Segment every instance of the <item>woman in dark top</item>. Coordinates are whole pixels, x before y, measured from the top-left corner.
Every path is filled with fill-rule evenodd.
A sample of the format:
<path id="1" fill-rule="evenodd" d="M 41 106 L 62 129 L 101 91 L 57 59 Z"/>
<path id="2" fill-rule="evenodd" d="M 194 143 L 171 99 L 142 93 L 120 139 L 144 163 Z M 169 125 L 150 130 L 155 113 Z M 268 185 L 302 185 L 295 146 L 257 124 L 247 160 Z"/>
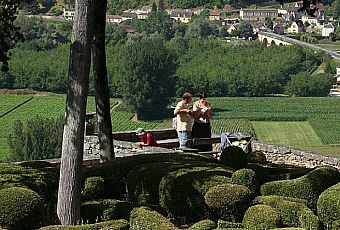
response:
<path id="1" fill-rule="evenodd" d="M 202 93 L 200 94 L 199 95 L 200 99 L 194 103 L 193 110 L 194 111 L 195 111 L 194 119 L 194 123 L 192 129 L 192 137 L 195 138 L 211 138 L 211 129 L 210 120 L 212 117 L 212 111 L 211 106 L 207 101 L 207 95 L 206 93 Z M 196 147 L 201 151 L 212 151 L 212 147 L 211 143 L 206 145 L 200 145 Z"/>

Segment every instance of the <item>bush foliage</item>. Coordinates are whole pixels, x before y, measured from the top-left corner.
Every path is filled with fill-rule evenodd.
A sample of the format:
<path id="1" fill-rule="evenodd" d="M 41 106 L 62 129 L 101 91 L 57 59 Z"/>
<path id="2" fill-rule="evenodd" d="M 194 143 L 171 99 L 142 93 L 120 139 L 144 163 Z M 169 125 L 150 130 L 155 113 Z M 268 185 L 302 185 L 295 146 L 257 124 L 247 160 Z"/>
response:
<path id="1" fill-rule="evenodd" d="M 44 208 L 43 199 L 35 192 L 29 189 L 25 188 L 15 187 L 0 189 L 0 226 L 6 229 L 33 229 L 41 223 L 44 218 L 44 214 L 43 212 Z"/>
<path id="2" fill-rule="evenodd" d="M 318 198 L 321 193 L 328 188 L 340 181 L 340 172 L 335 168 L 327 166 L 323 166 L 316 169 L 301 177 L 295 179 L 289 180 L 285 180 L 269 182 L 261 186 L 261 195 L 277 195 L 291 197 L 295 198 L 306 199 L 308 206 L 315 212 Z"/>
<path id="3" fill-rule="evenodd" d="M 254 205 L 256 206 L 251 206 L 246 212 L 243 219 L 243 223 L 245 228 L 248 229 L 252 229 L 267 230 L 281 226 L 281 218 L 279 214 L 276 210 L 271 207 L 267 205 Z"/>
<path id="4" fill-rule="evenodd" d="M 330 226 L 334 225 L 333 222 L 338 221 L 340 224 L 340 183 L 337 184 L 327 189 L 323 192 L 321 194 L 317 202 L 317 210 L 318 216 L 322 222 L 325 226 Z"/>

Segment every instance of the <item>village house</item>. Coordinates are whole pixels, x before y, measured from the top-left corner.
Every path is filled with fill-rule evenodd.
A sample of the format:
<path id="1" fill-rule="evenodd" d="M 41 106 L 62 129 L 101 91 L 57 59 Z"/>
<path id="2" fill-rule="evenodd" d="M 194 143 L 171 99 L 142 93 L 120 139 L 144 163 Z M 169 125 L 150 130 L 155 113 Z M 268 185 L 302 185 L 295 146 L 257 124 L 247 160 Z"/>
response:
<path id="1" fill-rule="evenodd" d="M 223 23 L 222 21 L 222 25 L 237 24 L 241 21 L 240 20 L 239 18 L 224 18 Z"/>
<path id="2" fill-rule="evenodd" d="M 222 11 L 218 10 L 211 10 L 208 17 L 208 20 L 212 21 L 217 20 L 219 21 L 223 19 L 224 15 Z"/>
<path id="3" fill-rule="evenodd" d="M 298 21 L 294 21 L 291 25 L 289 28 L 288 26 L 287 33 L 302 33 L 304 30 L 304 25 L 302 21 L 300 20 L 296 20 Z"/>
<path id="4" fill-rule="evenodd" d="M 189 22 L 191 19 L 193 15 L 194 14 L 190 11 L 181 11 L 173 10 L 175 11 L 171 11 L 170 16 L 170 18 L 174 19 L 175 21 L 183 23 L 189 23 Z"/>
<path id="5" fill-rule="evenodd" d="M 304 25 L 307 21 L 308 23 L 308 24 L 313 26 L 314 27 L 321 27 L 322 25 L 322 21 L 324 20 L 323 11 L 321 14 L 321 11 L 318 15 L 320 16 L 318 17 L 311 17 L 307 15 L 302 15 L 301 20 L 303 23 Z"/>
<path id="6" fill-rule="evenodd" d="M 124 12 L 123 12 L 121 16 L 122 16 L 122 21 L 129 20 L 133 20 L 138 18 L 136 13 L 128 12 L 130 11 L 126 11 Z"/>
<path id="7" fill-rule="evenodd" d="M 327 23 L 329 24 L 324 24 L 322 28 L 322 37 L 329 37 L 330 33 L 333 33 L 335 30 L 335 26 L 331 23 Z"/>
<path id="8" fill-rule="evenodd" d="M 118 24 L 122 22 L 123 21 L 122 16 L 118 15 L 106 15 L 106 22 L 109 23 L 114 23 Z"/>
<path id="9" fill-rule="evenodd" d="M 241 9 L 240 12 L 240 17 L 242 20 L 251 21 L 263 21 L 267 18 L 278 18 L 278 10 L 276 9 L 252 9 L 249 8 L 245 9 Z"/>
<path id="10" fill-rule="evenodd" d="M 73 7 L 69 5 L 64 5 L 62 6 L 63 12 L 63 18 L 67 20 L 73 20 L 75 15 L 75 11 L 74 7 Z"/>

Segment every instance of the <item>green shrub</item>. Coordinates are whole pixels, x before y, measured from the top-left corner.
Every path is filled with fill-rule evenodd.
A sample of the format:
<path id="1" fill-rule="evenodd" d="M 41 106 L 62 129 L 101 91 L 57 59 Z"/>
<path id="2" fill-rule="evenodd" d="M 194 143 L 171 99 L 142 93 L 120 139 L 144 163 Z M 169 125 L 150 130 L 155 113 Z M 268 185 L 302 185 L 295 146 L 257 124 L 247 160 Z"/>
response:
<path id="1" fill-rule="evenodd" d="M 132 204 L 125 201 L 121 201 L 117 200 L 108 199 L 106 200 L 96 200 L 84 202 L 81 206 L 81 218 L 87 223 L 94 223 L 97 221 L 105 221 L 117 219 L 124 219 L 128 220 L 131 211 L 135 206 Z"/>
<path id="2" fill-rule="evenodd" d="M 318 216 L 323 224 L 327 226 L 331 226 L 334 221 L 340 220 L 340 183 L 337 184 L 327 189 L 324 192 L 323 191 L 319 197 L 317 204 L 317 210 Z"/>
<path id="3" fill-rule="evenodd" d="M 225 165 L 231 167 L 235 169 L 239 169 L 244 168 L 244 167 L 247 163 L 247 158 L 246 154 L 240 147 L 234 146 L 229 146 L 223 150 L 220 157 L 220 161 Z"/>
<path id="4" fill-rule="evenodd" d="M 275 181 L 269 182 L 261 186 L 261 195 L 277 195 L 291 197 L 295 198 L 306 199 L 308 206 L 314 211 L 316 211 L 317 200 L 320 194 L 326 189 L 340 181 L 340 172 L 336 169 L 332 167 L 326 166 L 316 168 L 316 169 L 301 177 L 295 179 L 289 180 Z"/>
<path id="5" fill-rule="evenodd" d="M 38 229 L 39 230 L 105 230 L 129 230 L 129 224 L 127 220 L 112 220 L 110 221 L 102 222 L 94 224 L 81 225 L 73 226 L 64 226 L 60 225 L 48 226 Z"/>
<path id="6" fill-rule="evenodd" d="M 45 168 L 37 169 L 27 168 L 15 165 L 8 164 L 2 163 L 4 164 L 0 164 L 0 189 L 4 188 L 13 187 L 21 187 L 28 188 L 36 192 L 46 200 L 47 202 L 56 198 L 56 192 L 58 187 L 59 175 L 59 168 Z"/>
<path id="7" fill-rule="evenodd" d="M 289 227 L 285 228 L 280 228 L 270 229 L 273 230 L 306 230 L 303 228 L 296 228 L 292 227 Z"/>
<path id="8" fill-rule="evenodd" d="M 22 167 L 26 167 L 35 169 L 51 167 L 54 167 L 54 165 L 46 161 L 42 161 L 43 160 L 39 161 L 27 161 L 19 163 L 18 165 Z"/>
<path id="9" fill-rule="evenodd" d="M 9 135 L 8 140 L 9 145 L 11 150 L 11 161 L 22 161 L 37 160 L 53 158 L 57 158 L 61 156 L 62 137 L 63 129 L 63 118 L 55 119 L 45 118 L 38 116 L 28 120 L 25 124 L 18 120 L 14 124 L 14 129 L 13 133 Z"/>
<path id="10" fill-rule="evenodd" d="M 238 223 L 227 221 L 222 220 L 218 220 L 217 227 L 218 229 L 227 228 L 225 229 L 234 228 L 242 228 L 244 227 L 243 223 Z"/>
<path id="11" fill-rule="evenodd" d="M 232 177 L 231 178 L 232 183 L 235 184 L 242 185 L 248 188 L 254 193 L 259 190 L 257 189 L 259 188 L 258 183 L 256 179 L 256 175 L 254 171 L 250 169 L 240 169 L 233 173 Z"/>
<path id="12" fill-rule="evenodd" d="M 267 162 L 266 156 L 263 152 L 259 151 L 256 151 L 252 152 L 248 154 L 247 155 L 247 162 L 252 163 L 256 163 L 263 164 Z"/>
<path id="13" fill-rule="evenodd" d="M 257 205 L 250 207 L 246 212 L 243 219 L 243 223 L 246 229 L 252 229 L 265 230 L 274 228 L 282 226 L 281 225 L 281 218 L 279 214 L 276 210 L 271 207 L 267 205 Z"/>
<path id="14" fill-rule="evenodd" d="M 204 156 L 199 154 L 185 153 L 161 153 L 159 154 L 130 156 L 130 157 L 117 158 L 109 162 L 94 166 L 89 169 L 85 172 L 83 176 L 84 180 L 88 177 L 98 176 L 104 178 L 104 185 L 103 198 L 123 199 L 127 196 L 126 183 L 126 176 L 131 170 L 137 166 L 148 163 L 157 162 L 184 162 L 201 161 L 205 162 L 220 163 L 212 157 L 208 156 Z"/>
<path id="15" fill-rule="evenodd" d="M 0 226 L 9 229 L 33 229 L 37 227 L 44 218 L 43 213 L 44 208 L 43 199 L 35 192 L 29 189 L 25 188 L 15 187 L 0 189 Z"/>
<path id="16" fill-rule="evenodd" d="M 252 194 L 250 190 L 246 187 L 241 185 L 231 184 L 221 184 L 223 185 L 218 185 L 210 189 L 205 195 L 205 201 L 207 205 L 215 211 L 220 218 L 226 220 L 230 220 L 234 222 L 239 222 L 242 218 L 250 203 L 252 199 Z"/>
<path id="17" fill-rule="evenodd" d="M 159 187 L 159 191 L 160 205 L 167 211 L 169 215 L 175 218 L 181 218 L 188 223 L 195 222 L 202 219 L 209 218 L 209 210 L 204 201 L 204 195 L 210 188 L 219 184 L 228 183 L 232 174 L 233 170 L 220 165 L 202 162 L 195 162 L 197 163 L 183 164 L 180 169 L 167 173 L 160 182 Z"/>
<path id="18" fill-rule="evenodd" d="M 210 220 L 206 219 L 208 220 L 204 220 L 197 222 L 199 223 L 196 223 L 186 230 L 212 230 L 216 228 L 216 225 L 214 221 Z"/>
<path id="19" fill-rule="evenodd" d="M 320 223 L 317 216 L 305 205 L 303 200 L 296 199 L 287 197 L 277 196 L 260 196 L 255 198 L 253 202 L 255 204 L 262 204 L 270 206 L 276 210 L 280 214 L 282 221 L 283 226 L 290 227 L 299 227 L 311 230 L 318 230 L 320 227 Z"/>
<path id="20" fill-rule="evenodd" d="M 332 225 L 332 229 L 330 230 L 339 230 L 340 228 L 340 219 L 338 220 L 333 222 Z"/>
<path id="21" fill-rule="evenodd" d="M 225 183 L 228 179 L 224 177 L 231 176 L 231 171 L 226 170 L 219 167 L 220 165 L 211 163 L 203 162 L 159 162 L 157 163 L 144 164 L 135 168 L 131 170 L 127 177 L 128 198 L 130 202 L 141 204 L 150 204 L 157 205 L 159 204 L 160 196 L 159 194 L 160 188 L 159 188 L 162 178 L 170 173 L 174 173 L 176 174 L 177 170 L 186 169 L 186 173 L 203 169 L 210 169 L 210 174 L 208 175 L 202 173 L 202 178 L 193 178 L 192 179 L 203 179 L 208 180 L 203 177 L 212 176 L 216 177 L 216 176 L 223 175 L 222 179 Z M 175 174 L 174 178 L 178 177 L 176 175 Z M 216 175 L 214 175 L 214 171 Z"/>
<path id="22" fill-rule="evenodd" d="M 101 177 L 87 177 L 85 181 L 84 188 L 82 192 L 82 200 L 90 200 L 97 199 L 103 197 L 104 183 L 104 179 Z"/>
<path id="23" fill-rule="evenodd" d="M 164 230 L 178 230 L 178 228 L 162 215 L 156 212 L 144 207 L 139 207 L 141 208 L 135 208 L 131 211 L 130 220 L 130 230 L 157 230 L 155 229 Z"/>

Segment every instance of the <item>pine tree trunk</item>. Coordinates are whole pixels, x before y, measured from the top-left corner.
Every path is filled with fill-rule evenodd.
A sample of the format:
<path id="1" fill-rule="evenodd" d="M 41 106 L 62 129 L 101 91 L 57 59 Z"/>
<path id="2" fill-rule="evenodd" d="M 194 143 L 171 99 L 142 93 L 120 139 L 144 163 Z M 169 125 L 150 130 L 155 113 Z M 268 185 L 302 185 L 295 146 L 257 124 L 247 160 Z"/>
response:
<path id="1" fill-rule="evenodd" d="M 92 0 L 76 0 L 75 5 L 75 15 L 72 33 L 68 75 L 68 86 L 66 110 L 63 138 L 62 152 L 58 195 L 57 212 L 61 224 L 66 225 L 75 225 L 79 223 L 80 217 L 81 176 L 81 166 L 83 158 L 83 151 L 84 133 L 86 106 L 88 90 L 90 63 L 91 65 L 91 48 L 92 34 L 91 30 L 92 10 Z"/>
<path id="2" fill-rule="evenodd" d="M 109 89 L 108 85 L 107 70 L 106 61 L 105 38 L 106 14 L 107 0 L 96 1 L 96 5 L 94 10 L 95 14 L 94 19 L 94 23 L 95 27 L 94 32 L 94 41 L 92 47 L 93 62 L 94 80 L 95 96 L 96 106 L 97 122 L 99 143 L 100 149 L 100 158 L 101 162 L 109 161 L 114 158 L 114 154 L 112 134 L 112 126 L 110 112 Z"/>

